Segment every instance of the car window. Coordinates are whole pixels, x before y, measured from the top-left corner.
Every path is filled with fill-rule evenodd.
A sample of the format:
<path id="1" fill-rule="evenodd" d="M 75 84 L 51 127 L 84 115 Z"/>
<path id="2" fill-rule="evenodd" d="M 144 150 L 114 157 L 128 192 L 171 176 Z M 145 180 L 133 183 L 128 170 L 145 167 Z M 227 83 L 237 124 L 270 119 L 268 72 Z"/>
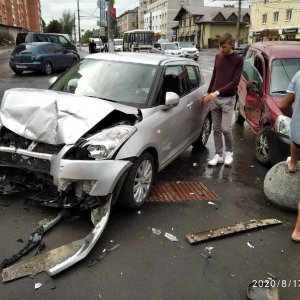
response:
<path id="1" fill-rule="evenodd" d="M 171 91 L 175 92 L 176 93 L 181 97 L 186 94 L 188 90 L 187 87 L 187 81 L 186 77 L 187 77 L 186 73 L 182 66 L 169 66 L 166 68 L 165 75 L 165 76 L 169 75 L 173 75 L 174 79 L 173 80 L 173 87 Z"/>
<path id="2" fill-rule="evenodd" d="M 64 51 L 64 47 L 62 45 L 58 44 L 53 44 L 53 45 L 55 52 L 63 52 Z"/>
<path id="3" fill-rule="evenodd" d="M 258 70 L 248 61 L 244 61 L 243 74 L 244 78 L 252 82 L 256 82 L 258 85 L 258 86 L 262 87 L 262 78 Z"/>
<path id="4" fill-rule="evenodd" d="M 270 94 L 285 94 L 289 84 L 292 78 L 296 72 L 300 70 L 300 58 L 295 58 L 291 59 L 276 59 L 272 61 L 271 69 L 270 84 Z"/>
<path id="5" fill-rule="evenodd" d="M 66 73 L 53 85 L 52 89 L 65 92 L 72 93 L 79 95 L 100 98 L 141 108 L 146 107 L 148 98 L 158 66 L 149 65 L 145 64 L 131 63 L 116 61 L 98 60 L 89 58 L 84 60 L 77 64 Z"/>
<path id="6" fill-rule="evenodd" d="M 40 42 L 49 42 L 49 39 L 46 35 L 42 34 L 36 34 L 35 37 L 35 41 Z"/>
<path id="7" fill-rule="evenodd" d="M 186 66 L 187 74 L 188 85 L 190 90 L 192 90 L 198 87 L 199 87 L 199 69 L 194 66 Z"/>
<path id="8" fill-rule="evenodd" d="M 64 45 L 68 45 L 69 43 L 67 39 L 63 36 L 58 36 L 58 37 L 60 44 Z"/>

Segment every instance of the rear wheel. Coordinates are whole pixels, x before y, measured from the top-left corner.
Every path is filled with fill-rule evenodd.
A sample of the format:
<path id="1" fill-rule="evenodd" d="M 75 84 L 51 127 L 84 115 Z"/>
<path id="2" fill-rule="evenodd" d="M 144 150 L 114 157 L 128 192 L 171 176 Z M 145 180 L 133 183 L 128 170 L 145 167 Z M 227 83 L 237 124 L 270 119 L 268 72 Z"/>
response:
<path id="1" fill-rule="evenodd" d="M 44 68 L 44 72 L 46 75 L 50 75 L 52 73 L 53 69 L 51 63 L 47 61 L 46 63 L 45 61 Z"/>
<path id="2" fill-rule="evenodd" d="M 196 148 L 203 148 L 206 144 L 208 140 L 210 133 L 211 133 L 212 123 L 210 116 L 211 115 L 207 115 L 204 121 L 199 138 L 198 139 L 193 145 Z"/>
<path id="3" fill-rule="evenodd" d="M 133 165 L 128 173 L 121 190 L 119 196 L 119 203 L 122 207 L 133 210 L 141 207 L 145 203 L 146 199 L 150 192 L 154 179 L 154 160 L 152 155 L 148 152 L 144 152 L 137 160 Z"/>
<path id="4" fill-rule="evenodd" d="M 269 146 L 266 134 L 271 130 L 270 126 L 266 126 L 259 132 L 256 138 L 255 145 L 256 159 L 262 164 L 266 164 L 264 165 L 270 164 L 270 157 Z"/>

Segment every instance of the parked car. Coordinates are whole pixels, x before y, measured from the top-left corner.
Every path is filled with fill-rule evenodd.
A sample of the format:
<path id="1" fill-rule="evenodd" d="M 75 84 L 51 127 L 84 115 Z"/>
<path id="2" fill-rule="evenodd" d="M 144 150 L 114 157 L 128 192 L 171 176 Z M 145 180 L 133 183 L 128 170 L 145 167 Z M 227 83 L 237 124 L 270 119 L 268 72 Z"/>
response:
<path id="1" fill-rule="evenodd" d="M 235 51 L 239 54 L 244 57 L 245 56 L 247 51 L 249 47 L 249 45 L 247 44 L 239 44 L 236 48 L 235 46 Z"/>
<path id="2" fill-rule="evenodd" d="M 166 55 L 178 56 L 183 57 L 184 55 L 182 50 L 180 50 L 176 44 L 168 42 L 164 42 L 160 43 L 156 42 L 158 43 L 154 43 L 152 52 L 154 53 L 158 53 Z"/>
<path id="3" fill-rule="evenodd" d="M 146 199 L 158 173 L 191 145 L 200 148 L 205 146 L 211 130 L 211 117 L 209 107 L 203 105 L 202 98 L 207 89 L 197 63 L 184 58 L 167 57 L 153 54 L 117 52 L 117 53 L 97 53 L 88 56 L 59 77 L 48 90 L 19 88 L 6 90 L 1 104 L 0 117 L 2 126 L 0 133 L 0 165 L 9 166 L 23 174 L 24 179 L 42 178 L 56 188 L 58 193 L 48 204 L 65 207 L 77 206 L 90 207 L 100 204 L 113 193 L 115 201 L 127 208 L 136 209 L 142 206 Z"/>
<path id="4" fill-rule="evenodd" d="M 174 44 L 176 44 L 180 50 L 182 50 L 184 57 L 189 58 L 193 58 L 194 60 L 198 60 L 199 56 L 199 50 L 195 47 L 194 43 L 190 42 L 184 42 L 178 41 L 180 42 L 174 42 Z"/>
<path id="5" fill-rule="evenodd" d="M 16 46 L 22 43 L 44 42 L 49 42 L 61 44 L 64 48 L 75 51 L 77 51 L 77 49 L 75 45 L 70 41 L 68 34 L 56 33 L 50 33 L 30 32 L 19 32 L 16 37 Z"/>
<path id="6" fill-rule="evenodd" d="M 13 49 L 10 59 L 9 64 L 12 70 L 17 74 L 21 74 L 25 71 L 37 71 L 45 73 L 46 75 L 50 75 L 54 70 L 60 70 L 68 68 L 80 59 L 78 53 L 74 51 L 66 49 L 60 44 L 45 42 L 38 42 L 34 43 L 28 43 L 20 44 Z"/>
<path id="7" fill-rule="evenodd" d="M 290 118 L 283 116 L 278 104 L 284 95 L 293 76 L 300 68 L 300 42 L 293 41 L 275 42 L 263 42 L 255 43 L 249 48 L 245 57 L 243 72 L 238 88 L 238 94 L 236 106 L 236 123 L 242 123 L 246 120 L 253 132 L 257 135 L 255 145 L 255 151 L 257 160 L 263 164 L 276 163 L 286 159 L 290 152 L 289 145 L 289 128 Z"/>

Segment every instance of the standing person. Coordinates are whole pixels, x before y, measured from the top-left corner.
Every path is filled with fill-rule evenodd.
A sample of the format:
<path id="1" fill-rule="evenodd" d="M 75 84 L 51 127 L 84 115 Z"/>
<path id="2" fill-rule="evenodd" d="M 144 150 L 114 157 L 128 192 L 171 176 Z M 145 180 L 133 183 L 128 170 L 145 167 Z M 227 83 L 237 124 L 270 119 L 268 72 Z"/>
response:
<path id="1" fill-rule="evenodd" d="M 223 137 L 224 135 L 225 147 L 225 165 L 230 165 L 233 160 L 233 143 L 231 122 L 234 111 L 234 107 L 236 99 L 237 87 L 241 77 L 243 66 L 243 58 L 238 53 L 234 52 L 234 40 L 231 34 L 226 32 L 221 35 L 219 43 L 220 51 L 216 56 L 213 72 L 206 96 L 204 98 L 204 103 L 207 104 L 212 101 L 213 102 L 212 117 L 214 135 L 215 151 L 215 155 L 208 163 L 211 167 L 224 162 L 223 149 Z"/>
<path id="2" fill-rule="evenodd" d="M 91 40 L 90 44 L 89 45 L 89 53 L 91 54 L 92 53 L 96 53 L 96 42 L 95 44 L 94 40 Z"/>
<path id="3" fill-rule="evenodd" d="M 290 137 L 291 141 L 290 144 L 290 148 L 291 156 L 287 160 L 287 165 L 289 173 L 296 173 L 298 166 L 298 162 L 300 154 L 300 125 L 299 121 L 300 115 L 300 70 L 294 76 L 291 81 L 286 94 L 283 98 L 279 104 L 279 107 L 285 115 L 291 116 L 290 131 Z M 295 227 L 293 232 L 291 238 L 294 241 L 300 242 L 300 200 L 298 203 L 298 215 Z M 295 102 L 294 112 L 292 106 Z"/>

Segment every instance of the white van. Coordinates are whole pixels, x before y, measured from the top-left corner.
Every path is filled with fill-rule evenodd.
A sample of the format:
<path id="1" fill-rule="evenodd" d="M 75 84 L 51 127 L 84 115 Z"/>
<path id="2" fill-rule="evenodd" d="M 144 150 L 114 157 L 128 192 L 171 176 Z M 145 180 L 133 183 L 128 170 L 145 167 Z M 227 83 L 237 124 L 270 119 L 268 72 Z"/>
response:
<path id="1" fill-rule="evenodd" d="M 123 39 L 115 39 L 113 40 L 114 44 L 114 50 L 115 52 L 119 51 L 123 51 Z"/>

